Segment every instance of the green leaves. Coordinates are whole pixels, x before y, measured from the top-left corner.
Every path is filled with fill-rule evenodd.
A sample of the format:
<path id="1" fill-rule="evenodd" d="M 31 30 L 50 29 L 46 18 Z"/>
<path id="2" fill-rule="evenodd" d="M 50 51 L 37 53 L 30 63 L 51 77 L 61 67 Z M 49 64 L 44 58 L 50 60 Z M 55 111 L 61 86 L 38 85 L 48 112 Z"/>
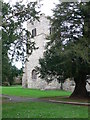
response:
<path id="1" fill-rule="evenodd" d="M 12 6 L 8 3 L 6 3 L 2 2 L 2 50 L 3 64 L 3 76 L 6 76 L 4 80 L 9 79 L 9 75 L 8 73 L 7 75 L 6 68 L 10 69 L 8 70 L 9 73 L 13 70 L 10 70 L 12 68 L 12 64 L 10 64 L 14 61 L 18 61 L 18 60 L 22 61 L 23 66 L 25 62 L 27 57 L 26 54 L 28 48 L 28 51 L 30 51 L 30 54 L 36 49 L 35 44 L 34 42 L 31 42 L 31 35 L 30 31 L 29 31 L 23 26 L 25 22 L 29 21 L 32 22 L 36 19 L 38 20 L 39 18 L 38 12 L 36 10 L 36 3 L 34 2 L 27 3 L 27 5 L 25 5 L 22 3 L 23 1 L 22 2 L 18 2 L 13 6 Z M 28 47 L 27 49 L 27 45 L 28 43 Z"/>
<path id="2" fill-rule="evenodd" d="M 47 78 L 51 78 L 52 81 L 52 75 L 54 79 L 59 77 L 59 80 L 63 75 L 63 79 L 68 78 L 77 78 L 79 82 L 79 79 L 82 75 L 86 77 L 87 74 L 90 74 L 90 43 L 89 41 L 90 37 L 88 38 L 85 36 L 88 35 L 88 30 L 90 30 L 86 20 L 87 20 L 87 14 L 89 14 L 90 13 L 86 12 L 86 17 L 82 10 L 82 6 L 86 8 L 88 3 L 87 4 L 83 3 L 69 3 L 71 2 L 65 3 L 64 2 L 59 4 L 58 4 L 54 10 L 53 9 L 54 14 L 52 15 L 54 15 L 51 19 L 51 24 L 55 29 L 55 30 L 51 35 L 46 38 L 50 40 L 50 42 L 48 42 L 46 49 L 46 51 L 43 58 L 39 60 L 40 66 L 38 70 L 40 72 L 41 76 L 47 80 L 49 79 Z M 89 21 L 90 17 L 89 19 L 88 17 L 88 23 Z M 86 80 L 85 78 L 84 80 Z"/>
<path id="3" fill-rule="evenodd" d="M 15 2 L 17 3 L 13 6 L 10 6 L 9 3 L 3 3 L 2 12 L 2 33 L 3 47 L 3 51 L 7 52 L 8 54 L 8 49 L 10 52 L 10 50 L 12 51 L 11 47 L 12 48 L 13 48 L 13 52 L 11 52 L 12 54 L 12 61 L 15 57 L 18 61 L 18 57 L 19 59 L 22 55 L 22 59 L 24 59 L 24 63 L 26 59 L 25 55 L 26 49 L 27 46 L 26 46 L 28 39 L 30 42 L 28 43 L 29 47 L 28 48 L 31 52 L 31 54 L 34 48 L 35 50 L 35 43 L 34 43 L 30 41 L 31 37 L 31 33 L 27 30 L 25 29 L 27 28 L 23 28 L 23 26 L 24 22 L 28 21 L 32 22 L 36 19 L 39 19 L 38 12 L 35 10 L 36 4 L 35 2 L 31 2 L 26 5 L 22 4 L 22 2 Z M 20 53 L 19 55 L 19 51 L 20 49 Z M 10 46 L 12 46 L 12 45 L 13 43 L 13 47 Z M 23 54 L 24 51 L 25 54 Z M 20 57 L 17 56 L 21 55 L 20 56 Z M 22 51 L 22 54 L 21 52 Z"/>

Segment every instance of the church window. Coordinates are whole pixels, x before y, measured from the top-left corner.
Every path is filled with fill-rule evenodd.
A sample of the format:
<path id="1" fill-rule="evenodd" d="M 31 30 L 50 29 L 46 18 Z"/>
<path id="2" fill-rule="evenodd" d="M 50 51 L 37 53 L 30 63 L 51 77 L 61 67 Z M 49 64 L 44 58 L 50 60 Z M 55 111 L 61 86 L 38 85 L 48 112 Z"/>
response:
<path id="1" fill-rule="evenodd" d="M 50 32 L 50 35 L 55 32 L 55 27 L 51 27 L 49 28 Z"/>
<path id="2" fill-rule="evenodd" d="M 36 35 L 36 28 L 32 30 L 32 37 L 35 37 Z"/>
<path id="3" fill-rule="evenodd" d="M 37 75 L 36 70 L 32 70 L 32 79 L 37 79 Z"/>

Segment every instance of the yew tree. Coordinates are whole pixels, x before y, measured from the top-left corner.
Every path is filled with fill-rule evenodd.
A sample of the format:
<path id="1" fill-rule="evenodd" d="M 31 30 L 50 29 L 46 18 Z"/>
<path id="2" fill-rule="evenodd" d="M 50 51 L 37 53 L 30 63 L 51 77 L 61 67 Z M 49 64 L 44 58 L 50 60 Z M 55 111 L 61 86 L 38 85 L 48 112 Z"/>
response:
<path id="1" fill-rule="evenodd" d="M 64 80 L 67 78 L 73 78 L 75 82 L 75 87 L 74 91 L 71 95 L 70 97 L 88 97 L 88 93 L 86 89 L 87 74 L 88 75 L 90 75 L 90 31 L 90 2 L 86 3 L 70 2 L 66 3 L 62 2 L 64 3 L 59 3 L 53 11 L 53 17 L 49 20 L 51 20 L 52 34 L 46 38 L 50 40 L 49 41 L 46 47 L 46 52 L 44 53 L 44 57 L 39 60 L 40 65 L 41 66 L 37 68 L 39 73 L 41 74 L 40 77 L 43 78 L 48 81 L 54 80 L 56 78 L 60 81 Z"/>

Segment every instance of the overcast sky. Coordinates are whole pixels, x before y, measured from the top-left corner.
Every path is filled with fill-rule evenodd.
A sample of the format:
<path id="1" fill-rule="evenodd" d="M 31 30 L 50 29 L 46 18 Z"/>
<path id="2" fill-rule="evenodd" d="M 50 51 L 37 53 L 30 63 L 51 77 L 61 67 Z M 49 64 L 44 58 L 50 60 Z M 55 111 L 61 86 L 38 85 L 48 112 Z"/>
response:
<path id="1" fill-rule="evenodd" d="M 51 8 L 52 10 L 55 6 L 55 4 L 56 4 L 60 1 L 58 0 L 41 0 L 43 1 L 40 0 L 41 2 L 39 3 L 43 4 L 41 7 L 41 11 L 43 14 L 44 12 L 46 16 L 49 15 L 51 16 L 52 15 L 52 11 Z M 22 67 L 22 63 L 19 61 L 20 62 L 15 62 L 14 65 L 18 68 L 20 69 Z M 14 4 L 16 4 L 14 3 L 18 1 L 18 2 L 21 0 L 5 0 L 3 1 L 8 2 L 13 5 Z M 37 1 L 35 0 L 23 0 L 23 3 L 26 3 L 27 1 L 32 2 L 33 1 Z M 38 0 L 36 0 L 38 1 L 40 1 Z"/>
<path id="2" fill-rule="evenodd" d="M 41 10 L 43 14 L 44 13 L 47 15 L 52 15 L 52 13 L 51 9 L 53 9 L 55 5 L 56 4 L 60 1 L 58 0 L 23 0 L 23 3 L 35 1 L 40 1 L 40 3 L 44 5 L 41 6 Z M 8 2 L 12 4 L 15 4 L 16 1 L 20 2 L 19 1 L 21 0 L 5 0 L 3 1 Z M 55 4 L 54 5 L 54 3 L 55 3 Z"/>

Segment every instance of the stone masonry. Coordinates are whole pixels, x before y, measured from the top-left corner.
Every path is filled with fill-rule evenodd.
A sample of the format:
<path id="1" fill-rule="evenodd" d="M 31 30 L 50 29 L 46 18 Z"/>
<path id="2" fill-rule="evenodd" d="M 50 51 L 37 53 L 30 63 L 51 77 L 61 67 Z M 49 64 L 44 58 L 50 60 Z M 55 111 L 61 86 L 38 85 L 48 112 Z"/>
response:
<path id="1" fill-rule="evenodd" d="M 33 32 L 31 31 L 36 29 L 36 34 L 32 39 L 32 41 L 35 41 L 36 45 L 36 47 L 40 47 L 38 49 L 33 51 L 32 55 L 29 56 L 28 59 L 30 61 L 26 62 L 25 66 L 24 71 L 22 82 L 22 86 L 25 87 L 37 89 L 60 89 L 60 85 L 57 81 L 57 80 L 52 81 L 49 85 L 45 80 L 42 80 L 38 77 L 39 75 L 35 75 L 35 67 L 39 65 L 39 58 L 43 57 L 43 51 L 44 53 L 46 42 L 49 40 L 46 40 L 47 35 L 51 34 L 50 33 L 50 23 L 48 19 L 46 18 L 44 14 L 42 14 L 40 18 L 40 23 L 39 21 L 35 21 L 34 24 L 30 24 L 28 21 L 27 25 L 27 29 L 32 33 Z M 34 77 L 36 76 L 36 78 Z"/>

